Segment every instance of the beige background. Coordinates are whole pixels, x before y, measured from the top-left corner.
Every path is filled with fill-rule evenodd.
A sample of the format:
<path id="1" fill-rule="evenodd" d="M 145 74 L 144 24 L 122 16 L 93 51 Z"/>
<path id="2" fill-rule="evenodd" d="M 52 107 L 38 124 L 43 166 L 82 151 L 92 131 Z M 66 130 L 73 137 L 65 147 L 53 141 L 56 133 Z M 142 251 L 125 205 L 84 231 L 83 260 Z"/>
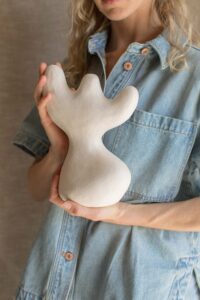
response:
<path id="1" fill-rule="evenodd" d="M 27 190 L 26 183 L 26 176 L 27 170 L 33 160 L 33 158 L 16 147 L 12 145 L 11 141 L 18 127 L 23 119 L 29 111 L 33 102 L 33 92 L 38 76 L 38 67 L 40 62 L 44 61 L 50 64 L 61 60 L 65 57 L 67 21 L 67 0 L 54 1 L 50 0 L 36 1 L 20 0 L 16 1 L 12 0 L 0 0 L 0 61 L 0 192 L 1 190 L 0 214 L 0 300 L 9 300 L 13 297 L 33 241 L 36 236 L 49 207 L 49 203 L 37 203 L 32 200 Z M 200 5 L 199 0 L 190 0 L 190 4 L 193 15 L 197 17 L 200 12 Z"/>

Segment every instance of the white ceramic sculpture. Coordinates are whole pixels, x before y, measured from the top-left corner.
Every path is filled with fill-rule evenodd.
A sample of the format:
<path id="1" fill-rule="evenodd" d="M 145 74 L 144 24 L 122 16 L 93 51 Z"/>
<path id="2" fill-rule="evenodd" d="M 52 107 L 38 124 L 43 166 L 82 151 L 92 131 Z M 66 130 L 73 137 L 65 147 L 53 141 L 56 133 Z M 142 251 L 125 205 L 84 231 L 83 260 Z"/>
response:
<path id="1" fill-rule="evenodd" d="M 121 91 L 114 99 L 109 99 L 104 96 L 98 76 L 94 74 L 86 74 L 82 79 L 78 89 L 73 91 L 68 87 L 65 75 L 62 69 L 56 65 L 49 65 L 46 70 L 47 81 L 43 90 L 44 96 L 48 92 L 52 92 L 52 97 L 47 106 L 47 111 L 52 119 L 67 135 L 69 139 L 69 149 L 61 170 L 58 191 L 62 200 L 72 200 L 82 205 L 89 207 L 101 207 L 111 205 L 117 203 L 127 190 L 131 180 L 131 175 L 130 171 L 125 163 L 107 149 L 102 142 L 102 137 L 105 132 L 123 123 L 129 118 L 136 108 L 138 100 L 138 90 L 132 86 L 128 86 Z"/>

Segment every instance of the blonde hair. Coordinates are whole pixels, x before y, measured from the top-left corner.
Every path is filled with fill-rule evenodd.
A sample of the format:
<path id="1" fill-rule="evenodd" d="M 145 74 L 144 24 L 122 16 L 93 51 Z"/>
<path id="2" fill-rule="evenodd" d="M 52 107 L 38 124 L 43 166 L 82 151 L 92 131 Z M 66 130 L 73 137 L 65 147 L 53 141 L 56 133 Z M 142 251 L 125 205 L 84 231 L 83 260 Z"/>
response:
<path id="1" fill-rule="evenodd" d="M 109 27 L 111 21 L 105 17 L 98 9 L 93 0 L 71 0 L 69 9 L 71 17 L 70 28 L 67 39 L 68 39 L 68 43 L 67 56 L 65 62 L 62 64 L 69 86 L 77 88 L 82 76 L 87 72 L 87 44 L 89 36 L 97 32 L 100 32 Z M 156 12 L 162 27 L 167 29 L 168 34 L 167 38 L 171 46 L 171 48 L 168 54 L 168 61 L 171 72 L 181 70 L 186 67 L 187 63 L 186 55 L 188 48 L 193 44 L 198 44 L 199 38 L 197 34 L 194 30 L 193 26 L 189 19 L 187 6 L 186 5 L 185 0 L 152 0 L 152 12 Z M 184 43 L 181 39 L 181 33 L 185 36 L 186 39 Z"/>

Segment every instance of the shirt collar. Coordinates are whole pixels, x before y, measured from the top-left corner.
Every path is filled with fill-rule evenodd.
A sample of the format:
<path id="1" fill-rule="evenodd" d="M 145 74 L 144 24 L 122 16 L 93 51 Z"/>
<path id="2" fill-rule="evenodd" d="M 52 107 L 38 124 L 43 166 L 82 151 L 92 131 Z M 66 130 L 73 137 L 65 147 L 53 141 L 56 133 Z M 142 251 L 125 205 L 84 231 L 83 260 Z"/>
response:
<path id="1" fill-rule="evenodd" d="M 157 53 L 160 59 L 161 67 L 161 69 L 164 69 L 168 67 L 167 56 L 168 56 L 168 52 L 170 48 L 170 45 L 167 39 L 167 31 L 165 28 L 162 33 L 161 33 L 155 38 L 142 44 L 141 43 L 135 42 L 130 43 L 126 50 L 131 53 L 132 53 L 144 47 L 146 47 L 151 46 L 153 50 Z M 97 32 L 89 36 L 88 45 L 88 52 L 92 54 L 96 52 L 100 52 L 105 50 L 107 40 L 108 36 L 108 30 L 106 29 L 100 32 Z"/>

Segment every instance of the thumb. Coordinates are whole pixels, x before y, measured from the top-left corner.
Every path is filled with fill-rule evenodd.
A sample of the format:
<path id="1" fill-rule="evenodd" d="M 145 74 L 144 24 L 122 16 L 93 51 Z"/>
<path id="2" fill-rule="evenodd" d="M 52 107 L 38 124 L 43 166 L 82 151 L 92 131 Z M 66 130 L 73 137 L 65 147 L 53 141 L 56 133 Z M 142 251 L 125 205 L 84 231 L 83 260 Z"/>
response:
<path id="1" fill-rule="evenodd" d="M 62 165 L 60 165 L 57 169 L 55 173 L 55 174 L 59 175 L 61 171 L 62 167 Z"/>

